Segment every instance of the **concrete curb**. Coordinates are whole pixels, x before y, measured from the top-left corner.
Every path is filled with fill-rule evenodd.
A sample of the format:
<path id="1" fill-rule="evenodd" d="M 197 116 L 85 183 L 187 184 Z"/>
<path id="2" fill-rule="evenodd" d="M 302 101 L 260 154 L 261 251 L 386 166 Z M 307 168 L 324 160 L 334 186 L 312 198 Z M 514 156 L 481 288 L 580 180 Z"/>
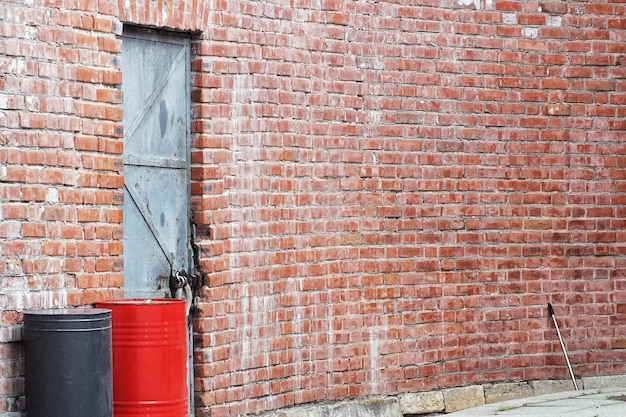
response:
<path id="1" fill-rule="evenodd" d="M 411 415 L 418 415 L 442 413 L 449 413 L 488 404 L 574 390 L 574 386 L 571 380 L 539 380 L 533 381 L 494 383 L 483 384 L 425 392 L 400 394 L 396 396 L 376 397 L 362 399 L 346 400 L 334 403 L 314 403 L 270 412 L 261 415 L 265 417 L 399 417 Z M 576 380 L 580 389 L 599 389 L 620 386 L 626 386 L 626 374 L 615 376 L 585 377 Z"/>

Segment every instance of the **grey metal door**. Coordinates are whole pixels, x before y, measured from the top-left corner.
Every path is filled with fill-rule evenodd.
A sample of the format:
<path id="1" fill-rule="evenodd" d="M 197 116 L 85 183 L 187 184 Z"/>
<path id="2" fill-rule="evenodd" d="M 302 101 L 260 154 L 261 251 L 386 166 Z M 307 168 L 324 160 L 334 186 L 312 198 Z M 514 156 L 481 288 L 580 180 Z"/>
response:
<path id="1" fill-rule="evenodd" d="M 190 269 L 189 233 L 190 165 L 190 155 L 189 38 L 155 31 L 132 29 L 124 29 L 123 37 L 122 62 L 124 105 L 124 166 L 125 188 L 124 213 L 124 255 L 125 281 L 124 288 L 126 297 L 162 297 L 169 294 L 169 277 L 176 271 Z"/>

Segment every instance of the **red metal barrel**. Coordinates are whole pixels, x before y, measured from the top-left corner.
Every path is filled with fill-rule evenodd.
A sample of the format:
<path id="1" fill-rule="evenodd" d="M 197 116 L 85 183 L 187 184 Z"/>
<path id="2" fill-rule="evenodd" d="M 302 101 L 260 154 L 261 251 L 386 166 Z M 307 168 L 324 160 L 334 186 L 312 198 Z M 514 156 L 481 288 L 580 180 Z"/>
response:
<path id="1" fill-rule="evenodd" d="M 98 308 L 111 309 L 113 372 L 113 410 L 115 417 L 137 416 L 148 417 L 188 417 L 187 341 L 185 301 L 169 299 L 123 299 L 96 303 Z"/>

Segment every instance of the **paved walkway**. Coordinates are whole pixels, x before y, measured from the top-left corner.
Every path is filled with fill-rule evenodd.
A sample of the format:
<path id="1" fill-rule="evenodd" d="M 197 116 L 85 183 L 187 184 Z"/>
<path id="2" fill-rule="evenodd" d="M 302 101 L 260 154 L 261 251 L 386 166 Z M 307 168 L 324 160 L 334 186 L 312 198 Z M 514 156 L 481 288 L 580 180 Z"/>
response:
<path id="1" fill-rule="evenodd" d="M 444 415 L 448 417 L 486 417 L 490 416 L 507 417 L 626 417 L 626 387 L 606 388 L 564 392 L 502 402 L 459 411 Z"/>

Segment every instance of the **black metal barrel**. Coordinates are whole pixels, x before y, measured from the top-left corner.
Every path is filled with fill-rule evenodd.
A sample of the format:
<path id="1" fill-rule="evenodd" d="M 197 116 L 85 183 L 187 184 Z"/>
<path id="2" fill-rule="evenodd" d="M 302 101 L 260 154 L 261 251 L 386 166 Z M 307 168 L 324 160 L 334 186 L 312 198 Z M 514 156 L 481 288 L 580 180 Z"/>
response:
<path id="1" fill-rule="evenodd" d="M 112 417 L 112 372 L 111 311 L 107 309 L 91 308 L 77 308 L 28 311 L 24 313 L 25 380 L 27 417 Z"/>

